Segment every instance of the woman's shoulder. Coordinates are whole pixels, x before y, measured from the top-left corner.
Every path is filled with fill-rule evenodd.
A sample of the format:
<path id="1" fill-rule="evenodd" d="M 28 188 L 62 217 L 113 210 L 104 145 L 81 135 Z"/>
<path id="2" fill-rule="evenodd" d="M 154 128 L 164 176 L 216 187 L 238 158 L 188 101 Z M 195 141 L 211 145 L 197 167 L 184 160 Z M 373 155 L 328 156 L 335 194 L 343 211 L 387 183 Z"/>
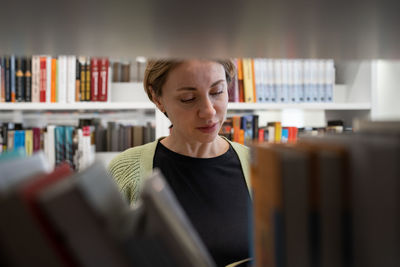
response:
<path id="1" fill-rule="evenodd" d="M 249 155 L 250 151 L 249 147 L 248 147 L 244 145 L 230 140 L 222 136 L 233 148 L 236 152 L 237 153 L 243 155 Z"/>
<path id="2" fill-rule="evenodd" d="M 152 150 L 152 148 L 156 146 L 156 141 L 147 144 L 130 148 L 120 153 L 110 161 L 110 163 L 108 167 L 111 173 L 118 171 L 116 170 L 124 169 L 130 167 L 132 167 L 136 162 L 140 162 L 142 159 L 142 155 L 147 153 Z"/>

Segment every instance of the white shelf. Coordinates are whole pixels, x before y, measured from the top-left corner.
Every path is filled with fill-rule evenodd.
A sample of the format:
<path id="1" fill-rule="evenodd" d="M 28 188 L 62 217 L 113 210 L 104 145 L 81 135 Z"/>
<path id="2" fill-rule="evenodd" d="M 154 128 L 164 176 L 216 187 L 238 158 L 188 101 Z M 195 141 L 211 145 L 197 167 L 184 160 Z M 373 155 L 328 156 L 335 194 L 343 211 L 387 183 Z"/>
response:
<path id="1" fill-rule="evenodd" d="M 29 110 L 37 111 L 46 110 L 88 110 L 92 111 L 101 110 L 126 110 L 155 109 L 155 105 L 149 101 L 147 102 L 113 102 L 115 103 L 107 102 L 89 102 L 67 103 L 63 104 L 59 103 L 3 103 L 0 104 L 0 110 L 11 110 L 9 111 L 18 110 L 22 110 L 20 111 Z"/>
<path id="2" fill-rule="evenodd" d="M 228 103 L 228 110 L 277 110 L 290 109 L 313 110 L 367 110 L 371 109 L 371 103 Z"/>

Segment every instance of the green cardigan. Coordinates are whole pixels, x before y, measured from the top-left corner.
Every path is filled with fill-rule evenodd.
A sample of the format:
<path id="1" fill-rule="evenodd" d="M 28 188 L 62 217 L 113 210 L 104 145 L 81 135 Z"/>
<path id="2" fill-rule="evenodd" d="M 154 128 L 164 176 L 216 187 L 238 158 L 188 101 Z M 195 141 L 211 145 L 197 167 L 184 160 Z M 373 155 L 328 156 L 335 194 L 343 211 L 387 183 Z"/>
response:
<path id="1" fill-rule="evenodd" d="M 128 201 L 132 204 L 135 203 L 139 196 L 143 180 L 153 171 L 153 160 L 157 144 L 159 140 L 157 140 L 147 144 L 128 149 L 114 157 L 109 165 L 109 171 L 116 181 L 122 193 L 126 196 Z M 251 189 L 249 169 L 249 148 L 236 142 L 232 142 L 225 138 L 231 145 L 239 158 L 250 195 L 251 195 Z"/>

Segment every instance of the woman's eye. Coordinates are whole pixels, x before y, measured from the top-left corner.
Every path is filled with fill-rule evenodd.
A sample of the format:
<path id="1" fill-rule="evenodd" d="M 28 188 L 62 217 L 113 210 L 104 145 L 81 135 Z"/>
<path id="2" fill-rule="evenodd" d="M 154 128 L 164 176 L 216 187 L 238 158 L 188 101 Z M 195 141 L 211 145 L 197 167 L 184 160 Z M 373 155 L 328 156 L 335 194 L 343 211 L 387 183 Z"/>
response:
<path id="1" fill-rule="evenodd" d="M 223 92 L 223 90 L 218 91 L 213 93 L 210 94 L 214 96 L 217 95 L 224 93 Z"/>
<path id="2" fill-rule="evenodd" d="M 183 103 L 189 103 L 195 100 L 195 98 L 193 97 L 191 98 L 187 98 L 179 100 Z"/>

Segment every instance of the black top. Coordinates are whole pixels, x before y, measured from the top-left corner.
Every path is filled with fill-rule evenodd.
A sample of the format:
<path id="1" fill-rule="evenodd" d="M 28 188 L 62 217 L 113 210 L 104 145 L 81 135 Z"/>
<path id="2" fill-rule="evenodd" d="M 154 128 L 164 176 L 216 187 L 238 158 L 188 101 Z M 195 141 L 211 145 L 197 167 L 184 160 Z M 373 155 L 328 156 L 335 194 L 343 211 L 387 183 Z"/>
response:
<path id="1" fill-rule="evenodd" d="M 249 257 L 249 209 L 251 201 L 239 159 L 236 153 L 231 146 L 227 152 L 220 156 L 212 158 L 195 158 L 179 154 L 170 150 L 158 141 L 153 164 L 154 168 L 158 167 L 166 179 L 180 204 L 218 266 L 223 266 Z"/>

